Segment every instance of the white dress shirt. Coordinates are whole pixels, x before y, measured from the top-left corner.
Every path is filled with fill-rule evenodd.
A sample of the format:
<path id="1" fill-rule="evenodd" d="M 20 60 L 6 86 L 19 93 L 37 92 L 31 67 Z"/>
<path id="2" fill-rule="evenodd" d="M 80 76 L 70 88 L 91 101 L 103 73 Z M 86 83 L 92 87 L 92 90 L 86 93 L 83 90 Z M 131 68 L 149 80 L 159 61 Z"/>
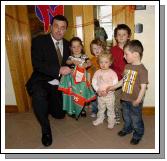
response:
<path id="1" fill-rule="evenodd" d="M 58 40 L 60 41 L 55 40 L 51 34 L 52 41 L 53 39 L 54 44 L 56 44 L 56 42 L 59 42 L 59 48 L 62 56 L 63 58 L 63 40 Z M 55 79 L 53 79 L 53 80 L 48 82 L 49 84 L 54 85 L 59 85 L 59 80 Z"/>

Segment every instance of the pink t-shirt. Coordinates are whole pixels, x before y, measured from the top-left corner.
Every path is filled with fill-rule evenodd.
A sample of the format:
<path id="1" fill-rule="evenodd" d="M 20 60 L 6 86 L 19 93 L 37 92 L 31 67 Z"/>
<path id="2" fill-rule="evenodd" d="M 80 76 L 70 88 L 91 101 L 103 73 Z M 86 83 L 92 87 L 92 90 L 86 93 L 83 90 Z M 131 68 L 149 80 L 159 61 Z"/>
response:
<path id="1" fill-rule="evenodd" d="M 116 72 L 115 73 L 112 69 L 104 70 L 100 69 L 96 71 L 92 79 L 92 85 L 96 92 L 97 91 L 100 90 L 98 91 L 106 90 L 107 87 L 110 86 L 114 85 L 118 83 L 118 78 Z"/>

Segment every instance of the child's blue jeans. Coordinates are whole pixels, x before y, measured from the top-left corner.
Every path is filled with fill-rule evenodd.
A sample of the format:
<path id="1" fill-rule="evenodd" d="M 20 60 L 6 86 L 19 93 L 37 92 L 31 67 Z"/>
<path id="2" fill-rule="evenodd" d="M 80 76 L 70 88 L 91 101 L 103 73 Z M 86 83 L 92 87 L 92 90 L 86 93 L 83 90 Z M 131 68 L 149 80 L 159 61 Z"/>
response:
<path id="1" fill-rule="evenodd" d="M 131 102 L 125 101 L 121 101 L 122 105 L 123 114 L 124 122 L 124 126 L 122 130 L 123 131 L 127 133 L 129 133 L 133 131 L 133 138 L 136 139 L 141 139 L 144 134 L 144 125 L 142 117 L 142 111 L 143 103 L 141 103 L 137 106 L 133 106 Z"/>
<path id="2" fill-rule="evenodd" d="M 97 98 L 95 101 L 94 99 L 91 103 L 92 109 L 92 113 L 97 114 L 98 110 L 97 105 Z"/>

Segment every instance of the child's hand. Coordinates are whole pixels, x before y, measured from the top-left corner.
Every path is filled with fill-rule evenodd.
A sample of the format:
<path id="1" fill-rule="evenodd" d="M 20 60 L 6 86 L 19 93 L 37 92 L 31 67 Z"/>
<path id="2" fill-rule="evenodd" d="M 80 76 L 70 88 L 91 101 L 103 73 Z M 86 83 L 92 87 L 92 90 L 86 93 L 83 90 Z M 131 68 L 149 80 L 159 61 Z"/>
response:
<path id="1" fill-rule="evenodd" d="M 102 92 L 101 91 L 97 91 L 98 96 L 102 97 L 100 96 L 102 96 Z"/>
<path id="2" fill-rule="evenodd" d="M 83 63 L 82 66 L 82 67 L 87 68 L 87 63 Z"/>
<path id="3" fill-rule="evenodd" d="M 134 106 L 138 106 L 140 102 L 141 101 L 136 100 L 132 102 L 133 107 Z"/>
<path id="4" fill-rule="evenodd" d="M 109 91 L 114 91 L 115 90 L 113 86 L 108 86 L 106 90 L 107 94 Z"/>
<path id="5" fill-rule="evenodd" d="M 102 97 L 103 96 L 107 96 L 107 94 L 106 90 L 102 91 L 101 92 Z"/>
<path id="6" fill-rule="evenodd" d="M 107 94 L 106 90 L 102 90 L 104 91 L 97 91 L 98 96 L 102 97 L 100 96 L 106 96 Z"/>
<path id="7" fill-rule="evenodd" d="M 76 60 L 71 60 L 73 61 L 73 65 L 74 63 L 77 67 L 81 62 Z"/>

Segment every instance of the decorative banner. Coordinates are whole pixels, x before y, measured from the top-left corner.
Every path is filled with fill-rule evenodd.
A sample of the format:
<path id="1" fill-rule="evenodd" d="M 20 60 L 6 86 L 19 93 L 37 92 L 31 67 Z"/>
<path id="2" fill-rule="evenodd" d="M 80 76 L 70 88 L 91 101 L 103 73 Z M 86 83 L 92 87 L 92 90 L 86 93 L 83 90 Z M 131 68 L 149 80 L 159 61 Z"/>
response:
<path id="1" fill-rule="evenodd" d="M 59 15 L 64 15 L 64 6 L 62 5 L 36 5 L 35 8 L 35 13 L 38 18 L 44 25 L 44 32 L 48 32 L 50 23 L 51 23 L 51 19 L 56 15 L 61 14 Z"/>

